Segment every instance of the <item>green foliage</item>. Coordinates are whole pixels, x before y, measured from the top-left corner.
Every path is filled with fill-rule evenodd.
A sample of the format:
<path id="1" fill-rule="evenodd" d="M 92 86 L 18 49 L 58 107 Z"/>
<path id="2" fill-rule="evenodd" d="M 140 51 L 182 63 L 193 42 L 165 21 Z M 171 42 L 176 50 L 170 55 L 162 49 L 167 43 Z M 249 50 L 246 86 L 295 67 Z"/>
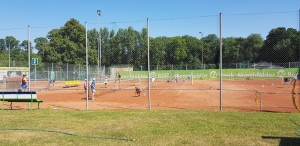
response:
<path id="1" fill-rule="evenodd" d="M 6 44 L 5 46 L 6 42 L 5 44 L 5 39 L 0 39 L 0 53 L 2 53 L 6 51 Z"/>
<path id="2" fill-rule="evenodd" d="M 290 28 L 287 29 L 283 27 L 278 27 L 280 28 L 273 29 L 270 31 L 265 41 L 262 49 L 260 53 L 260 60 L 272 62 L 279 63 L 290 61 L 299 61 L 299 52 L 300 34 L 296 29 Z"/>
<path id="3" fill-rule="evenodd" d="M 179 37 L 176 37 L 172 38 L 170 43 L 167 45 L 166 54 L 166 58 L 168 58 L 167 60 L 167 64 L 180 64 L 184 63 L 184 60 L 187 56 L 187 50 L 185 41 Z"/>
<path id="4" fill-rule="evenodd" d="M 247 38 L 233 37 L 223 38 L 223 63 L 256 62 L 265 62 L 282 63 L 299 61 L 299 54 L 300 34 L 296 29 L 280 27 L 271 30 L 268 35 L 265 42 L 260 34 L 250 34 Z M 105 27 L 100 29 L 100 34 L 98 29 L 88 30 L 88 39 L 89 65 L 97 65 L 100 54 L 100 41 L 101 43 L 101 65 L 108 66 L 124 64 L 128 64 L 136 68 L 143 66 L 143 69 L 147 69 L 148 34 L 146 27 L 139 31 L 135 31 L 132 26 L 125 29 L 120 28 L 116 32 Z M 200 39 L 188 35 L 184 36 L 167 37 L 163 36 L 150 38 L 150 65 L 177 65 L 182 66 L 187 64 L 194 67 L 190 69 L 198 69 L 206 68 L 218 68 L 220 60 L 220 41 L 216 34 L 210 34 Z M 37 55 L 41 56 L 43 62 L 54 63 L 85 64 L 86 54 L 85 27 L 77 20 L 72 18 L 68 21 L 62 27 L 49 31 L 47 37 L 39 37 L 34 39 L 35 47 L 38 51 Z M 4 54 L 8 54 L 8 50 L 10 50 L 12 59 L 17 59 L 20 61 L 26 61 L 28 45 L 27 39 L 21 42 L 12 36 L 8 36 L 0 41 L 0 54 L 3 53 L 0 57 L 5 60 L 8 60 Z M 101 40 L 99 41 L 99 35 L 101 35 Z"/>
<path id="5" fill-rule="evenodd" d="M 45 50 L 44 50 L 49 42 L 47 39 L 48 38 L 41 37 L 37 37 L 39 38 L 34 39 L 35 45 L 36 43 L 35 47 L 38 51 L 38 54 L 42 55 L 44 57 Z"/>
<path id="6" fill-rule="evenodd" d="M 242 60 L 248 60 L 252 62 L 258 60 L 258 57 L 261 50 L 264 42 L 263 43 L 263 38 L 258 34 L 250 34 L 245 40 L 243 44 L 243 47 L 241 51 L 242 57 L 243 55 Z"/>

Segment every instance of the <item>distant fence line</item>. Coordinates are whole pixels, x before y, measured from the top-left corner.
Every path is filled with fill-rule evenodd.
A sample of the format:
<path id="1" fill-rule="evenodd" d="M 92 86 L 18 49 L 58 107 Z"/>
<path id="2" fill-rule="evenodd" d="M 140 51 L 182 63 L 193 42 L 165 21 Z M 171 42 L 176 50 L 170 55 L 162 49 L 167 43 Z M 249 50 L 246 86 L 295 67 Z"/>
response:
<path id="1" fill-rule="evenodd" d="M 37 66 L 31 65 L 31 71 L 30 77 L 39 80 L 49 80 L 51 72 L 55 72 L 55 80 L 84 80 L 86 77 L 86 65 L 78 64 L 73 64 L 65 63 L 67 64 L 45 63 L 41 63 Z M 223 64 L 223 69 L 281 69 L 300 68 L 300 62 L 273 63 L 253 63 L 247 62 L 245 63 L 231 63 Z M 171 70 L 201 70 L 218 69 L 217 65 L 213 64 L 199 64 L 201 67 L 197 66 L 188 64 L 182 65 L 150 65 L 150 71 Z M 97 78 L 98 80 L 102 80 L 102 77 L 114 77 L 116 72 L 115 71 L 112 75 L 110 67 L 102 66 L 101 69 L 96 65 L 89 65 L 89 76 L 92 78 Z M 140 65 L 140 68 L 133 67 L 133 71 L 146 71 L 148 70 L 147 66 Z M 223 75 L 225 78 L 230 76 L 239 77 L 244 75 L 235 75 L 229 74 L 225 72 Z M 17 64 L 23 67 L 27 67 L 28 63 L 22 63 L 18 62 Z M 112 65 L 112 67 L 127 67 L 132 65 Z M 195 74 L 194 77 L 198 77 Z"/>

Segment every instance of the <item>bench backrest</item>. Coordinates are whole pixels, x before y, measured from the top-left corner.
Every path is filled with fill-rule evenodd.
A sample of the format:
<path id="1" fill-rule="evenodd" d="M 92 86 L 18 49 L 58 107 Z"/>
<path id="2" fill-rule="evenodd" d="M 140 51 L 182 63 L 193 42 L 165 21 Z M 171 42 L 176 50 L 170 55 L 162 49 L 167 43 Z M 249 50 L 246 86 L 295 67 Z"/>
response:
<path id="1" fill-rule="evenodd" d="M 35 91 L 28 91 L 26 92 L 0 92 L 0 99 L 35 99 L 37 98 L 36 93 Z"/>

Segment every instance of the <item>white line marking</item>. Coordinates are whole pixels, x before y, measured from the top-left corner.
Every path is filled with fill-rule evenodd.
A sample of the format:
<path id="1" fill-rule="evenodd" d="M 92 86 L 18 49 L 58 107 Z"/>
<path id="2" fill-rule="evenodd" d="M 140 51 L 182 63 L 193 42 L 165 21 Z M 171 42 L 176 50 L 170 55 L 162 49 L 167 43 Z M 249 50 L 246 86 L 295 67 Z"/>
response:
<path id="1" fill-rule="evenodd" d="M 185 84 L 185 82 L 181 87 L 181 88 L 178 94 L 176 95 L 179 96 L 180 95 Z"/>

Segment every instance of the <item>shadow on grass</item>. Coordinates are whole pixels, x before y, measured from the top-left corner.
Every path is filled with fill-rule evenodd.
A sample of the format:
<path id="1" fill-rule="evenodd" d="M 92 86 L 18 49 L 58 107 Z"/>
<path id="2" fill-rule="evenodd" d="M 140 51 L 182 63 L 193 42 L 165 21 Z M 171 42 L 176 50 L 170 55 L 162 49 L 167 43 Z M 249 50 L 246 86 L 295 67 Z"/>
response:
<path id="1" fill-rule="evenodd" d="M 262 136 L 263 139 L 280 139 L 280 141 L 279 146 L 297 146 L 297 145 L 299 146 L 300 144 L 300 137 L 284 137 L 268 136 Z"/>

